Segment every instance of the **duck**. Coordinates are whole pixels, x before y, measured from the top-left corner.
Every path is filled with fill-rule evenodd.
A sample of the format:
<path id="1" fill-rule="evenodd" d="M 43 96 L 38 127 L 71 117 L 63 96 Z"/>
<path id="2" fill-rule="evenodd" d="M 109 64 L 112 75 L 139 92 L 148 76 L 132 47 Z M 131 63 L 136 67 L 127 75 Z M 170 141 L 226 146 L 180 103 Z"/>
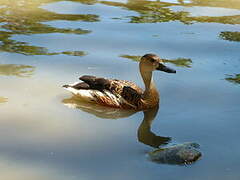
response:
<path id="1" fill-rule="evenodd" d="M 159 102 L 159 94 L 152 77 L 153 71 L 161 71 L 169 73 L 176 73 L 176 70 L 173 69 L 166 66 L 163 61 L 158 55 L 154 54 L 144 54 L 140 59 L 139 65 L 139 69 L 145 88 L 143 89 L 138 86 L 134 83 L 130 81 L 125 80 L 111 79 L 93 76 L 94 75 L 84 75 L 79 78 L 82 82 L 76 82 L 72 84 L 63 85 L 63 89 L 64 88 L 69 91 L 80 100 L 90 103 L 95 103 L 99 105 L 106 106 L 114 108 L 126 109 L 141 110 L 149 109 L 158 106 Z"/>

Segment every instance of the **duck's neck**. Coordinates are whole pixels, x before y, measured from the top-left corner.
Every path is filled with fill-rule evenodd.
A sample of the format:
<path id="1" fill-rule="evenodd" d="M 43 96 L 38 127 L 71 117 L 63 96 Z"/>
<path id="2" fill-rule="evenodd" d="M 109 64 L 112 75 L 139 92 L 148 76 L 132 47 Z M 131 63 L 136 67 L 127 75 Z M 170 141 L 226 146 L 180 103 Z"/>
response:
<path id="1" fill-rule="evenodd" d="M 145 85 L 145 90 L 143 95 L 143 99 L 148 99 L 154 97 L 152 96 L 157 96 L 156 98 L 158 98 L 158 93 L 157 89 L 156 88 L 152 77 L 152 73 L 151 71 L 149 72 L 140 71 L 141 73 L 141 75 Z"/>

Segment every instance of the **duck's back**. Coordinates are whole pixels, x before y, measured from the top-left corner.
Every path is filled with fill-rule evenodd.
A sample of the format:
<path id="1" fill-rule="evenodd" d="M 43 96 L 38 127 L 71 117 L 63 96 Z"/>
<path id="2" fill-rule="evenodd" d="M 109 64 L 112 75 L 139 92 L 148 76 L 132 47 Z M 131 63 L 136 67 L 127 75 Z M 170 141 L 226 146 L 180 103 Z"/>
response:
<path id="1" fill-rule="evenodd" d="M 79 79 L 83 81 L 83 82 L 66 85 L 62 86 L 64 87 L 75 95 L 76 95 L 81 99 L 88 102 L 94 102 L 102 105 L 107 106 L 118 108 L 131 109 L 138 109 L 139 103 L 140 100 L 143 93 L 143 90 L 137 86 L 137 85 L 132 82 L 124 80 L 111 79 L 101 78 L 98 77 L 85 75 L 85 76 L 80 77 Z"/>

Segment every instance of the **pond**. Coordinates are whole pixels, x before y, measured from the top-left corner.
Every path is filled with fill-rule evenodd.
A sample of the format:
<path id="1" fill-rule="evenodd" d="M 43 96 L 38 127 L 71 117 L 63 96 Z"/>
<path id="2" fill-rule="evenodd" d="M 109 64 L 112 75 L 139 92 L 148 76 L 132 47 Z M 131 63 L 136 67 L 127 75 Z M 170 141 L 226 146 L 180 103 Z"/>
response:
<path id="1" fill-rule="evenodd" d="M 92 180 L 98 179 L 107 180 L 149 180 L 160 179 L 173 180 L 177 179 L 192 180 L 213 179 L 222 180 L 229 179 L 234 180 L 240 178 L 239 168 L 240 148 L 238 143 L 240 120 L 240 1 L 234 0 L 109 0 L 102 1 L 93 0 L 0 0 L 0 82 L 1 86 L 0 97 L 0 171 L 2 179 L 9 180 L 23 179 L 28 180 L 77 180 L 81 179 Z M 80 103 L 68 92 L 61 88 L 63 84 L 75 82 L 81 76 L 85 74 L 118 79 L 130 80 L 143 87 L 138 68 L 139 57 L 147 53 L 157 53 L 168 65 L 176 70 L 177 74 L 169 74 L 162 72 L 154 72 L 154 79 L 160 94 L 160 106 L 155 115 L 148 119 L 143 112 L 121 111 Z M 147 159 L 147 153 L 164 144 L 178 144 L 186 142 L 194 142 L 200 144 L 202 155 L 200 160 L 190 165 L 177 165 L 156 163 Z"/>

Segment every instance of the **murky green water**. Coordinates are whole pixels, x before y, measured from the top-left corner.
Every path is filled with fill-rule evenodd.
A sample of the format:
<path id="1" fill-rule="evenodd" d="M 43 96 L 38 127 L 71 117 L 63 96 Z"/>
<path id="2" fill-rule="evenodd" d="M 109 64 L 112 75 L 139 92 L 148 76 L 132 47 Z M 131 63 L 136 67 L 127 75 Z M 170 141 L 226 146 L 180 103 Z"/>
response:
<path id="1" fill-rule="evenodd" d="M 161 1 L 127 0 L 106 1 L 84 0 L 0 0 L 0 111 L 0 169 L 1 179 L 10 180 L 76 180 L 93 180 L 97 179 L 108 180 L 136 180 L 162 179 L 171 180 L 179 179 L 190 180 L 223 180 L 227 179 L 236 180 L 240 178 L 239 168 L 240 146 L 238 142 L 240 120 L 240 0 L 165 0 Z M 85 74 L 130 80 L 143 86 L 138 70 L 137 58 L 149 52 L 159 54 L 169 65 L 177 70 L 177 75 L 155 72 L 154 78 L 161 95 L 160 107 L 154 120 L 154 115 L 149 117 L 141 112 L 124 112 L 79 103 L 61 88 L 62 84 L 77 81 L 78 77 Z M 188 166 L 158 164 L 147 160 L 146 153 L 171 139 L 171 143 L 196 142 L 200 144 L 203 155 L 200 161 Z"/>

